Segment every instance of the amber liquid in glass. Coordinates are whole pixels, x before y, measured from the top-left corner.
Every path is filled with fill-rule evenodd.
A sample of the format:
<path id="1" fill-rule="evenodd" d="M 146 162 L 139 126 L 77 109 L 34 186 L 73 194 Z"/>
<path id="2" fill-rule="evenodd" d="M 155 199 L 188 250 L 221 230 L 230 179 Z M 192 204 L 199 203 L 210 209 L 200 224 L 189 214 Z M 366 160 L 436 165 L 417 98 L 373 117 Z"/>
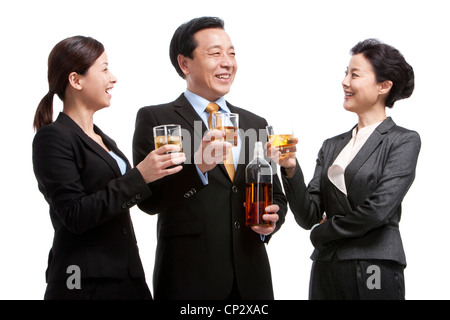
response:
<path id="1" fill-rule="evenodd" d="M 271 222 L 268 222 L 262 219 L 262 215 L 265 214 L 265 208 L 272 204 L 272 183 L 246 183 L 246 203 L 245 212 L 246 222 L 246 226 L 271 226 Z"/>
<path id="2" fill-rule="evenodd" d="M 238 146 L 238 127 L 229 126 L 225 126 L 223 127 L 218 127 L 214 128 L 225 132 L 225 141 L 229 142 L 234 147 Z"/>
<path id="3" fill-rule="evenodd" d="M 280 157 L 286 156 L 287 154 L 296 152 L 296 146 L 294 136 L 293 134 L 280 134 L 278 135 L 270 135 L 269 137 L 269 141 L 274 148 L 280 152 Z"/>
<path id="4" fill-rule="evenodd" d="M 179 152 L 182 152 L 182 143 L 181 136 L 158 136 L 154 138 L 155 144 L 155 149 L 157 149 L 167 144 L 179 145 L 180 150 Z"/>

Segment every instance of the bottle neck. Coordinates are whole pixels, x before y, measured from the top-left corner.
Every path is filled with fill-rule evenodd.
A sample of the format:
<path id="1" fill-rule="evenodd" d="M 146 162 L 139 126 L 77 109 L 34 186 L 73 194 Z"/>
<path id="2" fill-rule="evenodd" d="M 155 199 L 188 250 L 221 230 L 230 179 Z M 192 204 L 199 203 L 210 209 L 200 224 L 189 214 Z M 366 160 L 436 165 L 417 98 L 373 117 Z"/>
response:
<path id="1" fill-rule="evenodd" d="M 255 145 L 254 152 L 254 158 L 255 160 L 259 158 L 262 159 L 264 159 L 264 154 L 261 142 L 257 142 Z"/>

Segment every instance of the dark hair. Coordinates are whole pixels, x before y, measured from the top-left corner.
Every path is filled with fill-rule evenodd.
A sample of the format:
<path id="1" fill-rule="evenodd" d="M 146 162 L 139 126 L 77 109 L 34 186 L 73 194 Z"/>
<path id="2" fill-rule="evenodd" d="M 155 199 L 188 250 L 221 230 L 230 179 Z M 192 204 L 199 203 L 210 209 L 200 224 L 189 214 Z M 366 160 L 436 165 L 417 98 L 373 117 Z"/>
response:
<path id="1" fill-rule="evenodd" d="M 398 50 L 391 46 L 383 43 L 376 39 L 366 39 L 353 47 L 350 51 L 352 55 L 361 54 L 370 62 L 374 70 L 376 77 L 378 83 L 388 80 L 392 81 L 393 85 L 386 99 L 386 106 L 392 108 L 395 102 L 402 99 L 410 97 L 414 90 L 414 72 L 412 67 L 408 64 L 403 56 Z"/>
<path id="2" fill-rule="evenodd" d="M 184 79 L 185 75 L 178 64 L 178 55 L 180 54 L 186 57 L 193 59 L 193 51 L 198 45 L 194 38 L 194 34 L 199 31 L 204 29 L 215 28 L 224 29 L 224 22 L 222 19 L 215 17 L 199 17 L 191 20 L 185 23 L 178 27 L 173 36 L 171 40 L 170 47 L 169 51 L 170 59 L 178 74 Z"/>
<path id="3" fill-rule="evenodd" d="M 98 41 L 90 37 L 78 36 L 74 36 L 60 41 L 52 50 L 48 59 L 48 73 L 49 91 L 44 97 L 39 104 L 36 111 L 33 124 L 36 131 L 42 127 L 53 122 L 53 99 L 55 93 L 60 99 L 64 102 L 66 88 L 68 84 L 68 80 L 70 73 L 75 72 L 83 76 L 104 51 L 104 46 Z"/>

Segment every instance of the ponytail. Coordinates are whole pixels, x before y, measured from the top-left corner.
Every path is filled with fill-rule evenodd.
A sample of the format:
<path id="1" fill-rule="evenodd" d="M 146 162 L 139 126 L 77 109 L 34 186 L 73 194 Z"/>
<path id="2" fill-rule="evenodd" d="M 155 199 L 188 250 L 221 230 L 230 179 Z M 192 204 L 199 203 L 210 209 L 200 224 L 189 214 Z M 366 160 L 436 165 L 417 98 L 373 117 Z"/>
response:
<path id="1" fill-rule="evenodd" d="M 49 124 L 53 122 L 53 101 L 54 93 L 50 91 L 42 98 L 42 99 L 37 108 L 36 111 L 33 124 L 34 129 L 37 131 L 42 127 Z"/>
<path id="2" fill-rule="evenodd" d="M 33 125 L 34 129 L 37 131 L 44 126 L 53 123 L 53 100 L 55 93 L 64 103 L 65 97 L 65 93 L 68 83 L 68 78 L 71 72 L 75 72 L 83 76 L 100 56 L 104 52 L 104 48 L 102 44 L 93 38 L 81 36 L 73 36 L 65 39 L 56 44 L 50 53 L 48 60 L 48 86 L 50 90 L 41 100 L 36 110 Z"/>

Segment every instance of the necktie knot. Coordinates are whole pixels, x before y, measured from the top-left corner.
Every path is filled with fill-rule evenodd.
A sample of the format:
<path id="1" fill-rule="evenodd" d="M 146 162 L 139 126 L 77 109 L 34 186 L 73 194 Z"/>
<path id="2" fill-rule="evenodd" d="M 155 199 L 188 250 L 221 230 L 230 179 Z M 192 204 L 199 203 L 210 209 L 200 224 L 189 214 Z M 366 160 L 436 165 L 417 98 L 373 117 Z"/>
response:
<path id="1" fill-rule="evenodd" d="M 215 103 L 209 103 L 207 107 L 206 106 L 206 111 L 209 113 L 214 113 L 218 111 L 219 110 L 219 106 Z"/>

